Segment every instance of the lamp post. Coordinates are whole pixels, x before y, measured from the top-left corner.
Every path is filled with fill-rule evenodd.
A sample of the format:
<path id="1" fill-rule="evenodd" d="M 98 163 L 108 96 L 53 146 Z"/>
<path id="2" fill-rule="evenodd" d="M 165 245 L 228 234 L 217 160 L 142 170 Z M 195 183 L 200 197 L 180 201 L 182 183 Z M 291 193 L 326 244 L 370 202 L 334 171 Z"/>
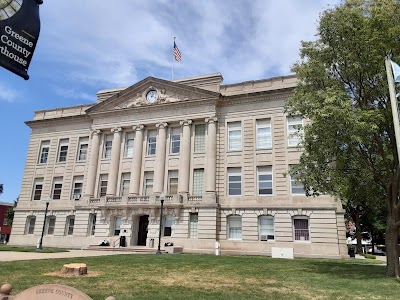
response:
<path id="1" fill-rule="evenodd" d="M 37 248 L 37 250 L 42 250 L 42 246 L 43 238 L 45 227 L 47 215 L 49 203 L 47 200 L 46 205 L 45 214 L 43 224 L 41 236 L 39 244 Z"/>
<path id="2" fill-rule="evenodd" d="M 158 249 L 156 253 L 158 255 L 162 254 L 161 253 L 160 249 L 161 245 L 161 234 L 162 228 L 163 210 L 163 206 L 165 195 L 163 194 L 161 194 L 160 197 L 161 206 L 160 211 L 160 217 L 159 232 L 158 245 Z"/>

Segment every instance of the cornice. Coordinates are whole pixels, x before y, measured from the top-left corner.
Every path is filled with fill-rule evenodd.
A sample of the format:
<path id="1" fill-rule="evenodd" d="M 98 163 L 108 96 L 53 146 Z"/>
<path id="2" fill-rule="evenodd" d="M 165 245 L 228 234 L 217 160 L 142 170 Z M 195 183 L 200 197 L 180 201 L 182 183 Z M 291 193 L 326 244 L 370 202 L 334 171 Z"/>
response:
<path id="1" fill-rule="evenodd" d="M 56 118 L 46 119 L 37 120 L 25 121 L 25 124 L 31 128 L 34 128 L 46 125 L 51 125 L 55 123 L 60 124 L 71 124 L 71 122 L 75 121 L 79 122 L 86 121 L 92 122 L 93 120 L 87 115 L 77 115 L 75 116 L 69 116 Z"/>

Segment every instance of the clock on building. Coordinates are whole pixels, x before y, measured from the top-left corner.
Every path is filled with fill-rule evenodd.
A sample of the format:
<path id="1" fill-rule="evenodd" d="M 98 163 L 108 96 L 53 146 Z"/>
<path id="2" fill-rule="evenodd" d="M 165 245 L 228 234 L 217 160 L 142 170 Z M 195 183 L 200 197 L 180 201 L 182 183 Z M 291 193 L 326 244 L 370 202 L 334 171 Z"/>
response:
<path id="1" fill-rule="evenodd" d="M 158 92 L 155 90 L 151 90 L 147 92 L 146 96 L 146 100 L 150 103 L 155 103 L 158 98 Z"/>
<path id="2" fill-rule="evenodd" d="M 3 20 L 5 20 L 11 17 L 20 10 L 21 7 L 23 3 L 23 0 L 0 0 L 0 21 Z"/>

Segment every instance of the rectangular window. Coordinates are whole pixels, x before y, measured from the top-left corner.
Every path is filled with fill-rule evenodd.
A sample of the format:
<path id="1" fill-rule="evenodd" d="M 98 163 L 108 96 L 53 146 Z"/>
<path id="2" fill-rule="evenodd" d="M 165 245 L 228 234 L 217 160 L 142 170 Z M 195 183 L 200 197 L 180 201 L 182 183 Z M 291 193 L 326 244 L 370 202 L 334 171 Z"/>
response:
<path id="1" fill-rule="evenodd" d="M 241 195 L 241 190 L 242 184 L 241 177 L 241 168 L 228 168 L 228 195 L 232 196 L 236 196 Z"/>
<path id="2" fill-rule="evenodd" d="M 288 134 L 288 146 L 296 146 L 301 142 L 303 135 L 303 128 L 302 130 L 303 121 L 301 117 L 300 116 L 296 116 L 294 117 L 288 117 L 287 120 L 288 130 L 287 128 Z"/>
<path id="3" fill-rule="evenodd" d="M 197 238 L 198 236 L 198 213 L 190 213 L 189 230 L 189 238 Z"/>
<path id="4" fill-rule="evenodd" d="M 235 240 L 241 240 L 242 238 L 242 220 L 241 216 L 229 216 L 228 219 L 228 239 Z"/>
<path id="5" fill-rule="evenodd" d="M 156 147 L 157 131 L 155 130 L 150 130 L 148 131 L 147 148 L 147 155 L 155 155 L 156 153 Z"/>
<path id="6" fill-rule="evenodd" d="M 68 147 L 69 139 L 61 139 L 59 145 L 59 149 L 58 162 L 66 162 L 68 150 Z"/>
<path id="7" fill-rule="evenodd" d="M 259 219 L 259 240 L 262 241 L 270 240 L 274 240 L 274 217 L 270 216 L 260 216 Z"/>
<path id="8" fill-rule="evenodd" d="M 125 145 L 124 154 L 125 159 L 126 158 L 131 158 L 133 157 L 134 137 L 134 133 L 132 132 L 128 133 L 126 135 Z"/>
<path id="9" fill-rule="evenodd" d="M 241 123 L 239 120 L 238 122 L 234 122 L 228 123 L 228 150 L 231 151 L 240 151 L 242 146 L 241 145 L 242 140 L 241 131 Z"/>
<path id="10" fill-rule="evenodd" d="M 34 230 L 35 226 L 36 218 L 35 216 L 30 216 L 28 217 L 27 218 L 27 222 L 26 229 L 25 233 L 28 234 L 34 234 Z"/>
<path id="11" fill-rule="evenodd" d="M 204 169 L 195 169 L 193 175 L 193 191 L 192 195 L 195 196 L 202 196 L 204 193 Z"/>
<path id="12" fill-rule="evenodd" d="M 298 218 L 300 217 L 293 219 L 293 223 L 294 231 L 295 241 L 309 241 L 310 237 L 309 236 L 309 223 L 307 218 L 302 217 Z"/>
<path id="13" fill-rule="evenodd" d="M 108 175 L 106 174 L 102 174 L 101 176 L 100 174 L 99 187 L 99 197 L 106 196 L 107 191 L 108 179 Z"/>
<path id="14" fill-rule="evenodd" d="M 71 215 L 72 216 L 68 216 L 66 222 L 66 234 L 64 235 L 73 235 L 75 220 L 75 216 Z"/>
<path id="15" fill-rule="evenodd" d="M 42 141 L 41 144 L 39 159 L 39 164 L 47 164 L 48 159 L 49 149 L 50 141 Z"/>
<path id="16" fill-rule="evenodd" d="M 89 228 L 88 232 L 90 236 L 94 236 L 95 235 L 96 221 L 97 215 L 95 214 L 89 214 Z"/>
<path id="17" fill-rule="evenodd" d="M 121 230 L 121 226 L 123 222 L 122 217 L 118 217 L 120 216 L 114 218 L 114 236 L 118 236 L 119 235 Z"/>
<path id="18" fill-rule="evenodd" d="M 273 193 L 273 180 L 272 167 L 268 166 L 264 166 L 262 167 L 257 167 L 258 190 L 258 195 L 272 195 Z"/>
<path id="19" fill-rule="evenodd" d="M 47 235 L 53 235 L 54 233 L 56 218 L 55 216 L 52 216 L 47 218 Z"/>
<path id="20" fill-rule="evenodd" d="M 43 178 L 38 178 L 34 180 L 33 195 L 33 200 L 41 200 L 41 196 L 43 188 Z"/>
<path id="21" fill-rule="evenodd" d="M 290 175 L 290 182 L 291 194 L 304 195 L 305 195 L 305 192 L 303 184 L 299 181 L 297 179 L 297 175 L 293 174 L 295 175 Z M 290 166 L 289 167 L 290 169 Z"/>
<path id="22" fill-rule="evenodd" d="M 89 137 L 81 137 L 79 138 L 78 155 L 77 160 L 80 161 L 85 161 L 87 160 L 88 148 Z"/>
<path id="23" fill-rule="evenodd" d="M 205 124 L 197 124 L 199 125 L 195 125 L 195 131 L 194 148 L 194 152 L 197 153 L 204 153 L 205 151 Z"/>
<path id="24" fill-rule="evenodd" d="M 4 226 L 8 226 L 8 219 L 6 218 L 4 218 L 3 223 Z"/>
<path id="25" fill-rule="evenodd" d="M 52 198 L 53 200 L 57 200 L 61 199 L 62 185 L 63 177 L 55 177 L 53 181 L 53 185 Z"/>
<path id="26" fill-rule="evenodd" d="M 172 234 L 172 226 L 174 221 L 174 217 L 172 215 L 168 215 L 165 217 L 164 224 L 164 236 L 171 236 Z"/>
<path id="27" fill-rule="evenodd" d="M 180 153 L 180 128 L 171 128 L 171 134 L 170 149 L 170 153 L 172 154 L 176 154 Z"/>
<path id="28" fill-rule="evenodd" d="M 120 194 L 121 196 L 125 196 L 129 194 L 130 178 L 131 174 L 129 173 L 123 173 L 121 176 L 121 185 Z"/>
<path id="29" fill-rule="evenodd" d="M 257 149 L 267 149 L 272 147 L 271 126 L 271 120 L 269 119 L 259 119 L 261 120 L 256 120 L 256 133 L 257 145 Z"/>
<path id="30" fill-rule="evenodd" d="M 113 135 L 105 135 L 104 141 L 103 158 L 105 159 L 109 159 L 111 158 L 112 144 Z"/>
<path id="31" fill-rule="evenodd" d="M 83 189 L 83 184 L 84 176 L 74 176 L 73 181 L 72 197 L 71 198 L 75 200 L 79 200 L 81 197 Z"/>
<path id="32" fill-rule="evenodd" d="M 154 173 L 152 172 L 145 172 L 144 179 L 144 195 L 149 196 L 153 194 L 153 183 Z"/>
<path id="33" fill-rule="evenodd" d="M 176 170 L 172 170 L 174 171 L 169 171 L 168 178 L 168 194 L 170 195 L 177 194 L 178 192 L 178 171 Z"/>

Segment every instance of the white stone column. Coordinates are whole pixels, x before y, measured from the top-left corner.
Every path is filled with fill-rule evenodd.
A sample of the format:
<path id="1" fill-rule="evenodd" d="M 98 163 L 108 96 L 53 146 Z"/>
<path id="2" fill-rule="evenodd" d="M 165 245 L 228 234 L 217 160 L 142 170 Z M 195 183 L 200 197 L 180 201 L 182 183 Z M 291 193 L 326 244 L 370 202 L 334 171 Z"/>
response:
<path id="1" fill-rule="evenodd" d="M 156 148 L 156 153 L 154 171 L 154 186 L 153 188 L 154 194 L 159 194 L 163 192 L 164 180 L 165 171 L 166 149 L 167 128 L 168 124 L 166 123 L 160 123 L 155 126 L 158 128 L 158 132 Z"/>
<path id="2" fill-rule="evenodd" d="M 179 166 L 178 183 L 178 193 L 183 194 L 189 194 L 190 164 L 190 156 L 191 150 L 190 145 L 190 141 L 191 136 L 190 136 L 192 120 L 184 120 L 179 122 L 182 127 L 182 138 L 180 150 Z"/>
<path id="3" fill-rule="evenodd" d="M 132 127 L 135 131 L 134 144 L 134 152 L 131 170 L 130 184 L 129 189 L 129 195 L 139 195 L 140 184 L 141 172 L 142 160 L 143 138 L 143 133 L 144 125 L 136 125 Z"/>
<path id="4" fill-rule="evenodd" d="M 95 184 L 96 182 L 97 170 L 99 154 L 100 140 L 101 131 L 99 130 L 93 130 L 92 133 L 92 137 L 90 149 L 89 164 L 88 169 L 88 173 L 86 183 L 87 181 L 86 187 L 86 191 L 85 196 L 93 197 L 94 195 Z"/>
<path id="5" fill-rule="evenodd" d="M 118 175 L 119 166 L 120 162 L 121 142 L 122 129 L 121 127 L 117 127 L 110 130 L 114 133 L 112 144 L 111 155 L 111 160 L 109 168 L 108 180 L 107 191 L 107 195 L 111 196 L 115 196 L 116 192 Z"/>
<path id="6" fill-rule="evenodd" d="M 205 187 L 206 193 L 212 194 L 216 194 L 216 169 L 217 147 L 217 129 L 216 127 L 217 117 L 211 117 L 204 120 L 208 125 L 207 135 L 206 154 L 206 170 Z"/>

